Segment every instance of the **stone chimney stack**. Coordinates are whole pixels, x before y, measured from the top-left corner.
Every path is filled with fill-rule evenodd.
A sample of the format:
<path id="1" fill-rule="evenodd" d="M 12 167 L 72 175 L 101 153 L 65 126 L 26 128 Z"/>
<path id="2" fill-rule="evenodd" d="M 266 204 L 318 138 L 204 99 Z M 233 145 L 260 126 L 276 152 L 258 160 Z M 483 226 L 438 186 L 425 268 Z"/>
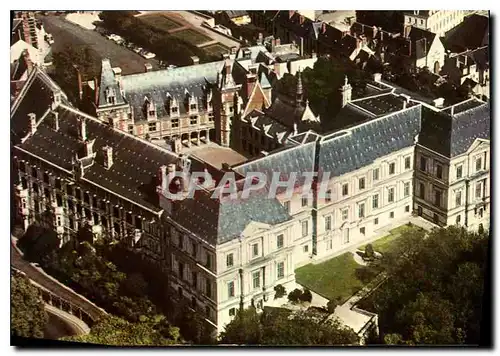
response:
<path id="1" fill-rule="evenodd" d="M 58 107 L 61 102 L 61 92 L 59 91 L 55 91 L 54 93 L 53 91 L 53 96 L 52 100 L 51 109 L 54 110 Z"/>
<path id="2" fill-rule="evenodd" d="M 59 131 L 59 113 L 57 112 L 53 112 L 54 122 L 54 129 L 55 131 Z"/>
<path id="3" fill-rule="evenodd" d="M 87 139 L 86 120 L 83 118 L 79 118 L 78 121 L 78 131 L 79 139 L 82 141 L 86 141 Z"/>
<path id="4" fill-rule="evenodd" d="M 93 151 L 93 144 L 95 143 L 95 139 L 91 140 L 86 140 L 85 143 L 85 149 L 86 157 L 92 156 L 94 152 Z"/>
<path id="5" fill-rule="evenodd" d="M 37 127 L 36 118 L 36 114 L 34 113 L 30 113 L 28 114 L 30 125 L 30 132 L 33 136 L 35 134 Z"/>
<path id="6" fill-rule="evenodd" d="M 191 59 L 193 65 L 199 64 L 199 57 L 195 56 L 192 56 Z"/>
<path id="7" fill-rule="evenodd" d="M 79 100 L 81 101 L 83 98 L 83 89 L 82 78 L 81 73 L 77 65 L 74 65 L 75 70 L 77 75 L 78 87 Z"/>
<path id="8" fill-rule="evenodd" d="M 110 169 L 113 164 L 113 151 L 112 147 L 108 146 L 106 146 L 102 148 L 104 156 L 104 168 L 106 169 Z"/>
<path id="9" fill-rule="evenodd" d="M 153 68 L 151 64 L 152 63 L 145 63 L 144 65 L 145 69 L 145 72 L 151 72 Z"/>

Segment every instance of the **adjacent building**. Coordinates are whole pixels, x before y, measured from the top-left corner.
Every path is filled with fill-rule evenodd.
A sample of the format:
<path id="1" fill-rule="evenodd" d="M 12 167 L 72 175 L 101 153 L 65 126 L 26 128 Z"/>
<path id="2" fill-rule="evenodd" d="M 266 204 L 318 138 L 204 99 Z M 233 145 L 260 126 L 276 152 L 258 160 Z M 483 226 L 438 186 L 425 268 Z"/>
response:
<path id="1" fill-rule="evenodd" d="M 466 10 L 415 10 L 411 11 L 407 11 L 404 15 L 404 24 L 413 26 L 414 27 L 429 31 L 436 34 L 440 37 L 444 36 L 447 32 L 462 22 L 467 12 Z"/>

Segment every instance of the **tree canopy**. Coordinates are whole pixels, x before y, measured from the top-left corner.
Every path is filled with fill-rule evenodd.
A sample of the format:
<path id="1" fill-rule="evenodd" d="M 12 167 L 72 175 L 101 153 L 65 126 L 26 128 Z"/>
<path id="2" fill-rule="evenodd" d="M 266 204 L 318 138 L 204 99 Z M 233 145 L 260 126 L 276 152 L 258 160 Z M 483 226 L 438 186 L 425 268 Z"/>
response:
<path id="1" fill-rule="evenodd" d="M 435 229 L 426 236 L 421 232 L 406 233 L 399 239 L 396 248 L 386 255 L 383 262 L 389 278 L 386 283 L 376 291 L 365 301 L 361 302 L 361 307 L 375 310 L 379 315 L 380 329 L 386 343 L 397 344 L 478 344 L 480 340 L 480 328 L 483 297 L 483 288 L 489 240 L 488 232 L 481 234 L 468 232 L 464 229 L 451 226 L 445 229 Z"/>
<path id="2" fill-rule="evenodd" d="M 13 336 L 42 338 L 44 334 L 45 325 L 47 321 L 47 316 L 44 308 L 44 304 L 39 291 L 35 286 L 33 286 L 27 278 L 21 275 L 11 276 L 11 333 Z"/>
<path id="3" fill-rule="evenodd" d="M 225 344 L 268 345 L 339 345 L 354 344 L 357 340 L 357 335 L 350 329 L 341 325 L 337 320 L 325 321 L 308 311 L 303 311 L 292 314 L 288 310 L 281 309 L 267 308 L 260 314 L 252 307 L 244 310 L 240 310 L 235 317 L 225 328 L 221 335 L 220 343 Z"/>
<path id="4" fill-rule="evenodd" d="M 141 318 L 141 320 L 135 323 L 131 323 L 125 320 L 115 316 L 110 316 L 101 320 L 92 327 L 89 334 L 67 337 L 60 339 L 66 341 L 83 342 L 103 345 L 126 346 L 166 346 L 180 343 L 180 336 L 178 328 L 172 327 L 167 323 L 163 317 Z"/>

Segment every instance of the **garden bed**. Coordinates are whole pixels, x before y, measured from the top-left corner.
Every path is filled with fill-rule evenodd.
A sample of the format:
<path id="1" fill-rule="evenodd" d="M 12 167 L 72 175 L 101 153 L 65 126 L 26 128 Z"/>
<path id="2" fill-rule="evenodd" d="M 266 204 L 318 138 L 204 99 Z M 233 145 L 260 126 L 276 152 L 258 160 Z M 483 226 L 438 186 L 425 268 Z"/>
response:
<path id="1" fill-rule="evenodd" d="M 197 46 L 198 45 L 208 42 L 213 40 L 211 38 L 195 30 L 191 29 L 185 29 L 172 34 L 172 36 L 176 37 Z"/>
<path id="2" fill-rule="evenodd" d="M 163 15 L 153 14 L 154 15 L 149 15 L 141 16 L 140 19 L 146 23 L 160 30 L 167 32 L 169 31 L 183 26 L 183 25 Z"/>
<path id="3" fill-rule="evenodd" d="M 223 54 L 227 53 L 231 50 L 225 46 L 219 43 L 210 45 L 201 48 L 208 54 L 206 55 L 220 56 Z"/>

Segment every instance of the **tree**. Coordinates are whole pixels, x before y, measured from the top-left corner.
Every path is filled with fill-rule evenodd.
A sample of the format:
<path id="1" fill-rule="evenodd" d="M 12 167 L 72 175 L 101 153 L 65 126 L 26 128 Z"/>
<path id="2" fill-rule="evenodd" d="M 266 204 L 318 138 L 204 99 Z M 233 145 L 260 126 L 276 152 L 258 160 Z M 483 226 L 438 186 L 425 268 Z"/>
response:
<path id="1" fill-rule="evenodd" d="M 368 260 L 373 259 L 374 257 L 374 250 L 372 244 L 367 244 L 365 248 L 364 258 Z"/>
<path id="2" fill-rule="evenodd" d="M 38 289 L 30 283 L 29 279 L 21 275 L 17 276 L 11 276 L 11 333 L 13 336 L 43 338 L 44 331 L 47 320 L 47 316 L 44 308 L 44 304 Z"/>
<path id="3" fill-rule="evenodd" d="M 400 334 L 403 343 L 418 344 L 478 344 L 480 335 L 481 307 L 482 303 L 484 276 L 489 239 L 487 234 L 472 233 L 462 228 L 450 227 L 444 229 L 434 229 L 426 237 L 424 232 L 406 232 L 399 238 L 396 246 L 387 254 L 382 262 L 389 277 L 385 283 L 368 298 L 371 302 L 366 304 L 379 314 L 380 329 L 383 334 Z M 397 344 L 390 336 L 383 339 Z"/>
<path id="4" fill-rule="evenodd" d="M 281 298 L 286 295 L 286 291 L 285 287 L 282 286 L 284 285 L 279 284 L 274 287 L 275 293 L 274 299 L 278 299 Z"/>
<path id="5" fill-rule="evenodd" d="M 329 345 L 352 344 L 357 341 L 357 336 L 352 330 L 341 325 L 337 319 L 324 321 L 311 312 L 305 311 L 293 313 L 287 309 L 277 308 L 267 308 L 259 315 L 254 308 L 249 308 L 238 313 L 236 317 L 226 327 L 224 331 L 221 335 L 221 343 L 226 344 L 269 345 Z"/>
<path id="6" fill-rule="evenodd" d="M 180 336 L 178 328 L 172 327 L 165 323 L 163 317 L 145 318 L 136 323 L 131 323 L 115 316 L 109 316 L 96 323 L 91 329 L 90 334 L 62 338 L 61 340 L 96 344 L 103 345 L 128 346 L 164 346 L 177 344 L 181 343 Z"/>
<path id="7" fill-rule="evenodd" d="M 293 291 L 289 293 L 288 298 L 289 301 L 293 303 L 295 303 L 299 302 L 301 295 L 302 295 L 302 291 L 299 289 L 294 289 Z"/>
<path id="8" fill-rule="evenodd" d="M 341 301 L 342 302 L 340 297 L 335 297 L 337 298 L 328 301 L 326 308 L 327 309 L 329 313 L 334 313 L 335 310 L 337 306 L 341 305 Z"/>
<path id="9" fill-rule="evenodd" d="M 312 300 L 312 294 L 309 289 L 304 289 L 300 297 L 299 298 L 300 301 L 305 302 L 309 302 L 309 304 Z"/>

